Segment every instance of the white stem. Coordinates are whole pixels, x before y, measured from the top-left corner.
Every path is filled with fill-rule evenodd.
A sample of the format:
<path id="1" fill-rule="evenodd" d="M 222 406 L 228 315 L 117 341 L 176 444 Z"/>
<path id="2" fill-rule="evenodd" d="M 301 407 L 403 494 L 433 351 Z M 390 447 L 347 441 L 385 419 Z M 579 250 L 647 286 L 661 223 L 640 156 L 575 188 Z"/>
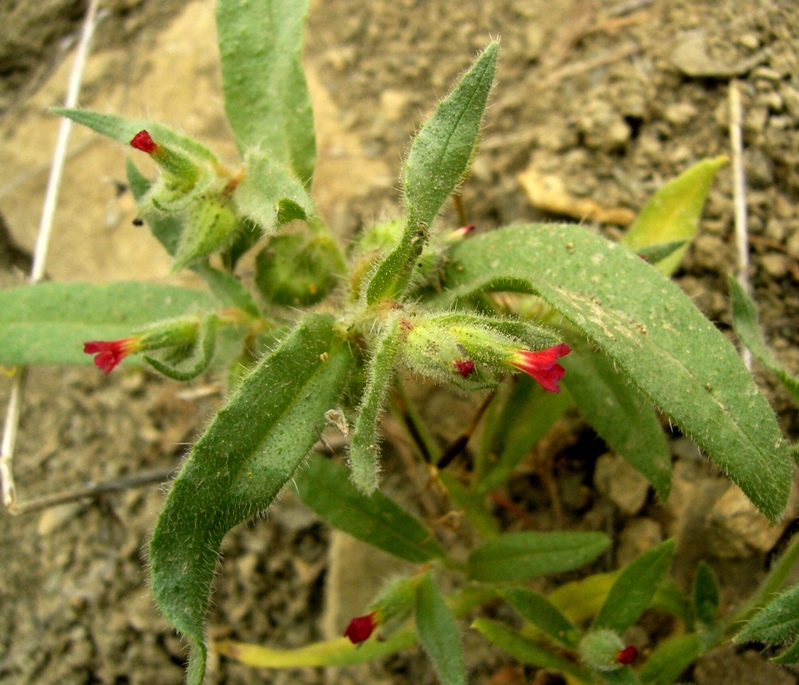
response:
<path id="1" fill-rule="evenodd" d="M 43 278 L 60 186 L 66 159 L 67 148 L 72 122 L 64 117 L 60 125 L 53 161 L 46 190 L 44 203 L 29 281 L 36 284 Z M 5 421 L 0 458 L 0 477 L 2 481 L 3 503 L 11 513 L 18 513 L 15 484 L 13 474 L 13 462 L 21 408 L 21 402 L 27 376 L 27 367 L 19 367 L 13 382 Z M 91 0 L 84 21 L 82 31 L 70 77 L 65 103 L 66 107 L 76 107 L 90 46 L 96 22 L 96 17 L 99 0 Z"/>
<path id="2" fill-rule="evenodd" d="M 751 285 L 749 279 L 749 243 L 747 221 L 746 186 L 743 158 L 742 125 L 742 110 L 739 86 L 737 80 L 732 80 L 729 85 L 730 124 L 729 124 L 732 153 L 733 187 L 736 244 L 737 248 L 737 278 L 747 294 L 752 295 Z M 752 353 L 743 345 L 741 353 L 744 362 L 748 369 L 752 368 Z"/>

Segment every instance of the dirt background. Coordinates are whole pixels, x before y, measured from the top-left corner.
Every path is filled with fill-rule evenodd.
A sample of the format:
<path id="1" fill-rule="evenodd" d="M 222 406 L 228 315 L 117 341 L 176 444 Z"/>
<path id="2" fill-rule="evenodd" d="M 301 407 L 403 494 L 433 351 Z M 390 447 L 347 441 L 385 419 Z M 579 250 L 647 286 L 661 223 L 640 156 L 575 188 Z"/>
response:
<path id="1" fill-rule="evenodd" d="M 512 221 L 554 219 L 533 208 L 516 178 L 525 168 L 557 179 L 569 194 L 637 212 L 657 187 L 700 159 L 728 152 L 728 82 L 735 75 L 742 83 L 753 279 L 767 338 L 784 364 L 799 373 L 799 6 L 790 0 L 709 2 L 604 0 L 394 0 L 315 1 L 311 3 L 305 55 L 317 122 L 319 159 L 314 193 L 325 217 L 344 235 L 399 211 L 396 177 L 411 133 L 480 47 L 500 35 L 503 50 L 480 153 L 462 195 L 467 217 L 484 231 Z M 154 608 L 145 583 L 146 541 L 164 497 L 162 490 L 150 488 L 65 506 L 20 518 L 0 515 L 0 683 L 153 685 L 181 683 L 183 646 Z M 221 400 L 220 386 L 208 378 L 187 388 L 133 370 L 104 379 L 94 368 L 34 369 L 24 403 L 16 472 L 22 498 L 143 471 L 171 468 Z M 568 419 L 552 443 L 557 466 L 550 470 L 568 522 L 617 534 L 617 545 L 604 565 L 611 567 L 671 534 L 681 541 L 674 577 L 686 584 L 700 553 L 707 553 L 723 580 L 723 607 L 732 608 L 756 583 L 788 532 L 767 528 L 683 438 L 674 437 L 675 485 L 671 500 L 663 506 L 576 420 Z M 288 492 L 266 518 L 239 528 L 228 537 L 209 627 L 212 635 L 294 648 L 336 632 L 365 598 L 353 589 L 380 581 L 380 573 L 366 573 L 350 543 L 331 533 Z M 131 116 L 151 115 L 195 135 L 232 160 L 234 154 L 222 109 L 211 1 L 107 0 L 84 83 L 81 105 Z M 58 122 L 43 110 L 63 102 L 74 42 L 86 4 L 80 0 L 5 1 L 0 10 L 0 209 L 9 233 L 0 240 L 0 281 L 4 288 L 19 283 L 35 234 Z M 129 194 L 120 189 L 125 151 L 84 130 L 74 130 L 48 267 L 52 279 L 101 281 L 133 278 L 177 282 L 154 239 L 131 224 L 135 209 Z M 709 317 L 728 331 L 730 322 L 724 282 L 734 262 L 730 169 L 724 168 L 712 190 L 698 237 L 677 275 L 679 283 Z M 413 651 L 361 669 L 262 672 L 212 657 L 209 683 L 428 684 L 435 680 L 419 652 Z M 766 663 L 756 652 L 727 649 L 706 657 L 683 678 L 694 683 L 797 683 L 795 675 Z M 529 462 L 508 485 L 503 519 L 511 529 L 556 527 L 540 466 Z M 474 684 L 526 683 L 535 674 L 498 669 L 509 660 L 467 634 L 467 655 Z M 788 435 L 799 435 L 799 417 L 787 394 L 756 369 Z M 449 400 L 424 394 L 443 440 L 458 432 Z M 632 638 L 645 651 L 663 624 L 653 619 Z M 397 497 L 411 499 L 400 458 L 394 467 Z M 0 375 L 0 399 L 4 404 L 11 382 Z M 449 209 L 442 221 L 456 226 L 455 213 Z"/>

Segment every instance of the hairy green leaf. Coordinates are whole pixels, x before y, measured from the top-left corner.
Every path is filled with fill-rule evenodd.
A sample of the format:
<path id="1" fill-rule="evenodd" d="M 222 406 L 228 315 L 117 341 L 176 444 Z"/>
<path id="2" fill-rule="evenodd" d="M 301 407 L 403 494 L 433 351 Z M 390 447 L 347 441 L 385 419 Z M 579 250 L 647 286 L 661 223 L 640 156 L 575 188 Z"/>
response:
<path id="1" fill-rule="evenodd" d="M 500 43 L 494 41 L 482 52 L 452 91 L 440 102 L 432 116 L 426 121 L 415 138 L 406 162 L 403 176 L 404 196 L 408 214 L 404 234 L 400 243 L 379 266 L 368 286 L 366 302 L 370 303 L 400 295 L 407 285 L 412 271 L 428 239 L 430 226 L 447 198 L 456 188 L 466 173 L 476 148 L 483 114 L 493 81 Z"/>
<path id="2" fill-rule="evenodd" d="M 484 582 L 499 582 L 516 581 L 576 569 L 594 560 L 606 550 L 611 542 L 604 534 L 589 532 L 561 532 L 555 533 L 533 532 L 507 533 L 489 540 L 470 554 L 468 562 L 470 578 Z"/>
<path id="3" fill-rule="evenodd" d="M 790 483 L 790 458 L 771 407 L 759 391 L 732 345 L 697 309 L 679 288 L 633 253 L 576 225 L 517 225 L 471 238 L 455 247 L 442 279 L 448 289 L 432 300 L 437 306 L 447 307 L 456 299 L 484 290 L 510 290 L 537 294 L 601 349 L 667 415 L 700 446 L 769 518 L 776 519 L 786 504 Z"/>
<path id="4" fill-rule="evenodd" d="M 511 588 L 500 592 L 503 598 L 526 620 L 558 642 L 568 647 L 576 648 L 579 642 L 579 633 L 574 625 L 544 596 L 532 590 L 525 588 Z"/>
<path id="5" fill-rule="evenodd" d="M 571 354 L 563 362 L 566 372 L 563 381 L 583 416 L 610 447 L 623 457 L 653 484 L 661 500 L 666 501 L 670 490 L 672 469 L 670 452 L 658 418 L 651 404 L 639 389 L 614 368 L 613 364 L 605 355 L 582 344 L 573 345 Z"/>
<path id="6" fill-rule="evenodd" d="M 345 344 L 335 336 L 333 316 L 311 314 L 265 359 L 245 379 L 194 446 L 173 485 L 155 529 L 150 547 L 152 583 L 157 603 L 166 616 L 192 643 L 188 680 L 190 685 L 200 684 L 205 666 L 204 623 L 208 599 L 222 539 L 231 527 L 267 508 L 316 442 L 327 410 L 334 407 L 348 375 L 351 357 Z"/>
<path id="7" fill-rule="evenodd" d="M 64 364 L 86 364 L 92 362 L 92 356 L 83 353 L 83 342 L 97 340 L 114 340 L 128 337 L 134 332 L 158 321 L 213 310 L 217 303 L 208 294 L 195 290 L 151 283 L 125 282 L 103 284 L 48 282 L 0 291 L 0 363 L 11 365 Z"/>
<path id="8" fill-rule="evenodd" d="M 347 468 L 320 456 L 309 459 L 307 467 L 300 471 L 295 479 L 300 497 L 305 504 L 332 526 L 384 551 L 413 563 L 421 563 L 445 555 L 444 551 L 435 539 L 431 532 L 405 510 L 377 490 L 369 498 L 361 493 L 349 480 L 350 473 Z"/>
<path id="9" fill-rule="evenodd" d="M 698 636 L 695 632 L 686 634 L 674 636 L 661 643 L 649 657 L 639 671 L 640 680 L 645 684 L 658 685 L 672 685 L 677 679 L 701 653 Z"/>
<path id="10" fill-rule="evenodd" d="M 532 665 L 539 668 L 551 669 L 567 674 L 578 682 L 589 685 L 595 682 L 587 672 L 538 645 L 516 632 L 494 621 L 478 617 L 471 626 L 480 632 L 491 642 L 507 652 L 523 663 Z"/>
<path id="11" fill-rule="evenodd" d="M 701 161 L 664 185 L 647 203 L 633 224 L 623 237 L 621 242 L 636 251 L 647 246 L 679 240 L 690 242 L 696 234 L 701 214 L 706 198 L 717 172 L 729 159 L 725 156 L 720 156 Z M 657 262 L 657 268 L 666 274 L 674 273 L 688 247 L 684 247 L 677 250 L 671 255 Z"/>
<path id="12" fill-rule="evenodd" d="M 733 323 L 735 332 L 740 340 L 763 365 L 779 379 L 797 400 L 799 400 L 799 379 L 788 372 L 774 357 L 768 347 L 758 324 L 758 318 L 755 304 L 737 280 L 730 274 L 729 279 L 731 295 Z"/>
<path id="13" fill-rule="evenodd" d="M 645 610 L 668 571 L 674 550 L 674 540 L 670 539 L 644 553 L 627 566 L 613 584 L 607 597 L 592 625 L 593 630 L 611 630 L 621 634 L 634 624 Z"/>
<path id="14" fill-rule="evenodd" d="M 291 169 L 306 187 L 310 185 L 315 165 L 315 140 L 310 97 L 301 64 L 302 34 L 309 0 L 218 0 L 216 14 L 226 112 L 240 151 L 256 150 Z"/>
<path id="15" fill-rule="evenodd" d="M 799 584 L 778 595 L 753 617 L 735 637 L 733 641 L 740 643 L 758 641 L 773 644 L 778 644 L 799 638 Z"/>
<path id="16" fill-rule="evenodd" d="M 221 302 L 230 307 L 238 308 L 243 312 L 254 318 L 260 318 L 260 312 L 249 290 L 233 275 L 212 267 L 206 262 L 201 262 L 192 269 L 205 280 L 212 292 Z"/>
<path id="17" fill-rule="evenodd" d="M 306 219 L 314 215 L 315 209 L 312 201 L 303 185 L 288 168 L 259 150 L 248 151 L 245 157 L 245 175 L 236 188 L 233 195 L 234 202 L 241 213 L 259 225 L 265 234 L 274 233 L 281 224 L 294 219 Z"/>
<path id="18" fill-rule="evenodd" d="M 453 615 L 438 587 L 428 574 L 418 587 L 416 599 L 416 626 L 420 641 L 431 661 L 437 676 L 443 685 L 466 685 L 466 676 L 459 632 Z"/>

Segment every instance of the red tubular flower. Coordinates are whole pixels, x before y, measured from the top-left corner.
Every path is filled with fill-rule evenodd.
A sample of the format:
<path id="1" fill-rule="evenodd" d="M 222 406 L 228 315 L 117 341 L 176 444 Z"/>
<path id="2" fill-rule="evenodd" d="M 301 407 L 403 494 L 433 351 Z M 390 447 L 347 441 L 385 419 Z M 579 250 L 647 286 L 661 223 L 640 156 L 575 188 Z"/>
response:
<path id="1" fill-rule="evenodd" d="M 365 641 L 370 637 L 377 625 L 376 616 L 376 612 L 371 613 L 363 616 L 353 618 L 348 625 L 344 633 L 344 637 L 346 637 L 354 644 L 358 644 Z"/>
<path id="2" fill-rule="evenodd" d="M 92 341 L 84 343 L 84 353 L 97 355 L 94 359 L 95 365 L 102 370 L 107 375 L 128 355 L 139 350 L 139 339 L 136 337 L 132 337 L 113 341 Z"/>
<path id="3" fill-rule="evenodd" d="M 131 139 L 130 144 L 133 148 L 144 152 L 150 154 L 154 153 L 158 148 L 158 146 L 152 138 L 148 131 L 143 130 L 139 132 Z"/>
<path id="4" fill-rule="evenodd" d="M 465 378 L 469 376 L 474 372 L 475 366 L 474 361 L 466 359 L 462 360 L 458 360 L 454 362 L 454 366 L 460 375 Z"/>
<path id="5" fill-rule="evenodd" d="M 623 665 L 630 665 L 636 661 L 638 654 L 638 650 L 635 646 L 629 645 L 624 648 L 625 649 L 620 650 L 616 656 L 616 661 Z"/>
<path id="6" fill-rule="evenodd" d="M 571 349 L 566 343 L 561 344 L 539 351 L 517 351 L 507 360 L 510 365 L 528 374 L 542 386 L 545 390 L 557 393 L 561 391 L 558 382 L 565 373 L 564 367 L 556 363 L 557 359 L 570 353 Z"/>

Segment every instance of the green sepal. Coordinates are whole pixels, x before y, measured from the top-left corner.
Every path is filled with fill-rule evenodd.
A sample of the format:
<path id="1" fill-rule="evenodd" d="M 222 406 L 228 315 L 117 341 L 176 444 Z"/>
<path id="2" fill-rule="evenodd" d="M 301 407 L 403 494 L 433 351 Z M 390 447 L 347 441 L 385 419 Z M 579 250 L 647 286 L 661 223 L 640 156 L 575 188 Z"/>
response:
<path id="1" fill-rule="evenodd" d="M 379 444 L 378 427 L 384 404 L 393 380 L 400 346 L 400 325 L 399 318 L 395 316 L 386 321 L 382 332 L 374 346 L 374 351 L 368 366 L 368 376 L 352 436 L 349 452 L 349 464 L 352 471 L 352 479 L 357 488 L 366 495 L 371 494 L 378 486 L 379 458 Z"/>
<path id="2" fill-rule="evenodd" d="M 187 212 L 185 228 L 182 233 L 175 252 L 175 260 L 171 269 L 175 272 L 190 265 L 195 262 L 204 258 L 230 244 L 238 227 L 238 220 L 229 201 L 223 197 L 212 193 L 208 193 L 198 197 Z"/>
<path id="3" fill-rule="evenodd" d="M 131 158 L 126 157 L 126 172 L 131 191 L 140 208 L 141 218 L 145 220 L 155 238 L 159 241 L 170 255 L 174 256 L 182 233 L 185 227 L 185 217 L 178 214 L 166 214 L 156 211 L 142 200 L 151 189 L 153 182 L 141 173 Z"/>
<path id="4" fill-rule="evenodd" d="M 200 328 L 197 341 L 194 345 L 196 351 L 194 355 L 194 365 L 187 369 L 181 370 L 169 364 L 147 355 L 142 355 L 145 361 L 162 374 L 174 380 L 187 381 L 194 379 L 209 367 L 213 358 L 216 342 L 216 332 L 219 321 L 214 313 L 205 318 Z"/>
<path id="5" fill-rule="evenodd" d="M 580 660 L 591 669 L 603 673 L 620 670 L 624 666 L 616 660 L 618 653 L 626 646 L 618 632 L 606 629 L 592 629 L 581 638 L 579 646 Z"/>
<path id="6" fill-rule="evenodd" d="M 368 304 L 400 296 L 408 284 L 417 260 L 428 241 L 430 226 L 447 198 L 457 187 L 467 172 L 476 148 L 483 114 L 493 81 L 500 43 L 493 41 L 478 57 L 456 86 L 439 104 L 434 113 L 424 124 L 415 138 L 406 162 L 403 174 L 404 197 L 408 215 L 403 236 L 397 248 L 388 255 L 378 267 L 369 283 L 366 299 Z"/>

